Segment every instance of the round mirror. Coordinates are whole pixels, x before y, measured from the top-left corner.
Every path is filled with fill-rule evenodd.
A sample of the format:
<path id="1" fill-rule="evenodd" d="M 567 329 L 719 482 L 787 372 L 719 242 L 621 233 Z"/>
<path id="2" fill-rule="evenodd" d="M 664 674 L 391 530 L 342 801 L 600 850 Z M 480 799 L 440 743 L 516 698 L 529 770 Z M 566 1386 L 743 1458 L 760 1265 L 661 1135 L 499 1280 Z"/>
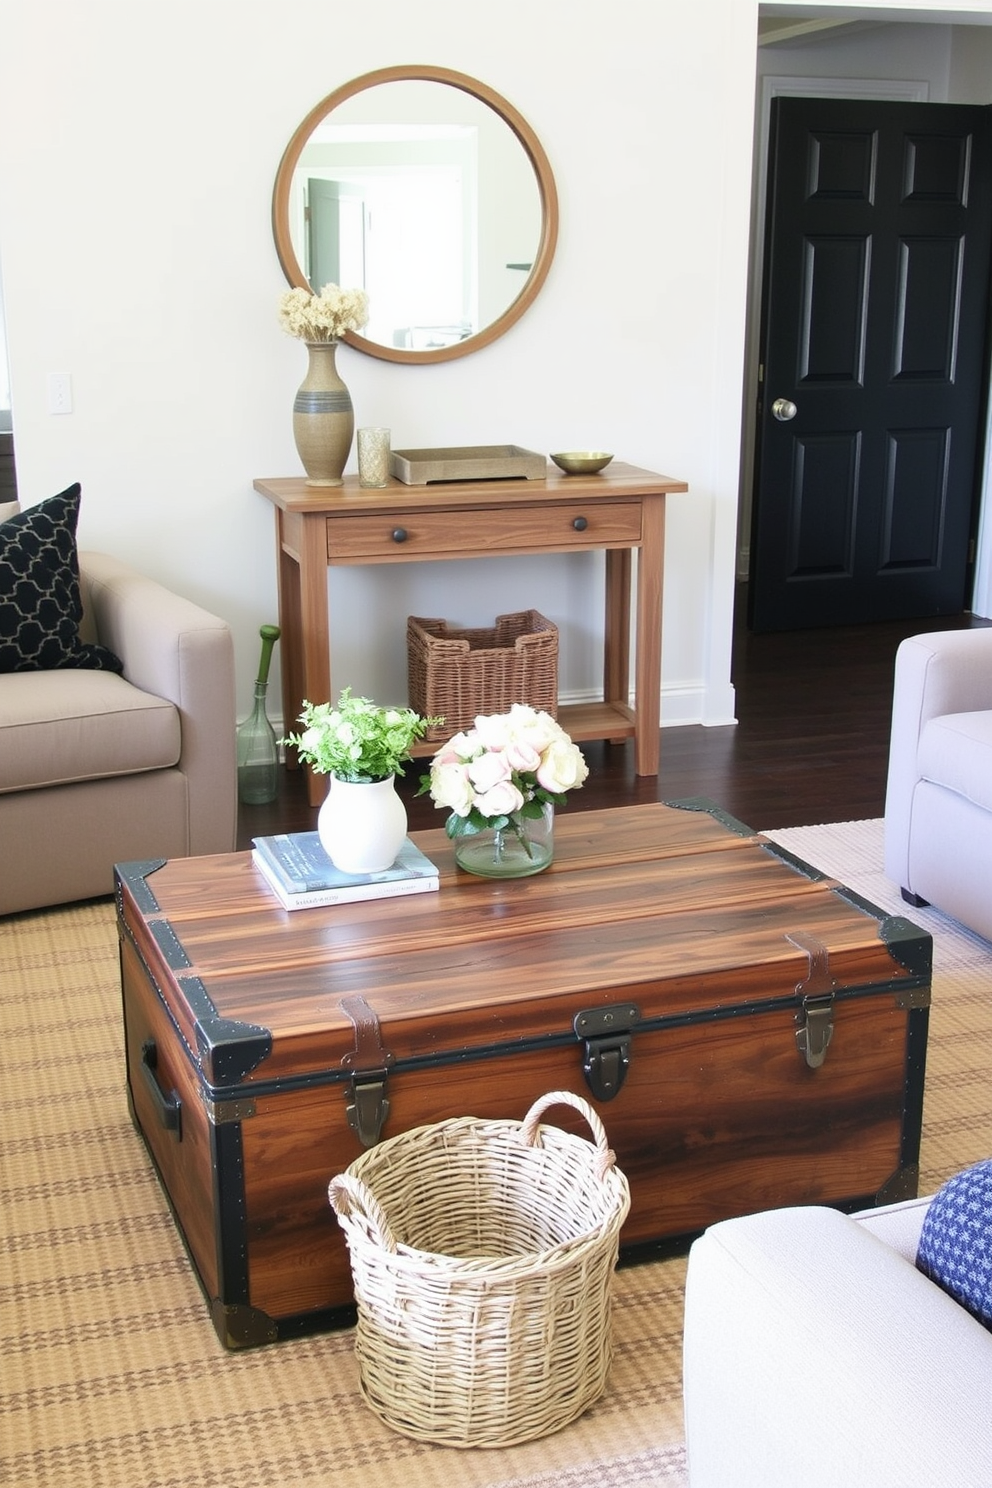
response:
<path id="1" fill-rule="evenodd" d="M 466 355 L 501 336 L 533 301 L 548 273 L 557 238 L 558 210 L 555 184 L 547 157 L 528 124 L 506 100 L 484 85 L 462 74 L 436 67 L 410 65 L 371 72 L 339 88 L 311 110 L 293 136 L 279 165 L 273 199 L 273 230 L 279 259 L 290 285 L 318 290 L 328 282 L 367 290 L 371 315 L 363 334 L 347 331 L 345 342 L 371 355 L 396 362 L 431 363 Z"/>

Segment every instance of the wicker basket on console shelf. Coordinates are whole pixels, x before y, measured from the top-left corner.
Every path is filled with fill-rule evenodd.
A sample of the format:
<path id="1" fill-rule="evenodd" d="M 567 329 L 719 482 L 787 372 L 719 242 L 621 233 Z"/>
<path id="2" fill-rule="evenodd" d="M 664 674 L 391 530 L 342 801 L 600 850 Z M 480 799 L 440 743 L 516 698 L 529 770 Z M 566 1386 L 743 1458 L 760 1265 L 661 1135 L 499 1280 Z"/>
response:
<path id="1" fill-rule="evenodd" d="M 533 609 L 497 616 L 494 627 L 457 630 L 442 619 L 409 616 L 407 628 L 409 704 L 420 715 L 444 718 L 443 724 L 429 730 L 424 737 L 429 742 L 444 742 L 455 733 L 471 728 L 477 715 L 506 712 L 513 703 L 525 703 L 556 718 L 558 687 L 558 627 Z"/>

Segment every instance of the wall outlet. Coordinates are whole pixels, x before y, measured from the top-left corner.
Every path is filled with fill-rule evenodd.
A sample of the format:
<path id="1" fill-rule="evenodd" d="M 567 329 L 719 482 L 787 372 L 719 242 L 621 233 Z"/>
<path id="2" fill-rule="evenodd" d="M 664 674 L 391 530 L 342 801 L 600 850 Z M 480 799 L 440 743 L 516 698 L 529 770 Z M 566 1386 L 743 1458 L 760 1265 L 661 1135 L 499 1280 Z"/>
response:
<path id="1" fill-rule="evenodd" d="M 71 373 L 50 373 L 48 379 L 48 407 L 51 415 L 72 413 L 72 398 Z"/>

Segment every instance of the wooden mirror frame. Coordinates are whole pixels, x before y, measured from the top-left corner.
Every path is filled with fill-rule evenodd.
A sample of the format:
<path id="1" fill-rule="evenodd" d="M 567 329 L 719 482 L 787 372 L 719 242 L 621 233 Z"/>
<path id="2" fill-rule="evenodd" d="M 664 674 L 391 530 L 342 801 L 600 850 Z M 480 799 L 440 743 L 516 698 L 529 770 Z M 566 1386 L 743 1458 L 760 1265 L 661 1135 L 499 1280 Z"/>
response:
<path id="1" fill-rule="evenodd" d="M 437 66 L 394 66 L 364 74 L 332 92 L 310 111 L 290 139 L 278 168 L 272 202 L 272 229 L 279 260 L 290 286 L 312 289 L 299 263 L 290 230 L 290 196 L 293 176 L 303 151 L 314 129 L 333 109 L 361 91 L 393 81 L 431 81 L 463 90 L 492 109 L 509 127 L 522 146 L 534 170 L 540 199 L 542 224 L 538 248 L 531 271 L 521 291 L 495 321 L 464 340 L 448 346 L 423 350 L 396 348 L 370 340 L 349 329 L 342 338 L 356 349 L 377 358 L 400 363 L 427 364 L 458 358 L 485 347 L 507 331 L 523 314 L 540 291 L 552 262 L 558 235 L 558 198 L 553 174 L 547 157 L 537 137 L 518 111 L 494 90 L 466 75 Z"/>

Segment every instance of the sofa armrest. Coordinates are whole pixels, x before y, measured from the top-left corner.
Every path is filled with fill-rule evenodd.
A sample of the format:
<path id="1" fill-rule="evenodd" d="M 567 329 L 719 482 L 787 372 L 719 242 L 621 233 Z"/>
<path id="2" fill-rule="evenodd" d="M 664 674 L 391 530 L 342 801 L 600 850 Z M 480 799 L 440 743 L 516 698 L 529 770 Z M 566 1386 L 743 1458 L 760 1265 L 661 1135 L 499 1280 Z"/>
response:
<path id="1" fill-rule="evenodd" d="M 928 720 L 948 714 L 992 710 L 992 627 L 922 634 L 903 641 L 896 652 L 894 687 L 885 808 L 885 869 L 887 877 L 902 888 L 910 888 L 909 847 L 914 790 L 920 778 L 917 761 L 920 736 Z"/>
<path id="2" fill-rule="evenodd" d="M 933 1198 L 932 1194 L 860 1211 L 851 1216 L 863 1228 L 914 1264 L 925 1218 Z"/>
<path id="3" fill-rule="evenodd" d="M 992 1425 L 988 1407 L 992 1377 L 992 1335 L 901 1256 L 856 1221 L 828 1208 L 773 1210 L 712 1226 L 691 1248 L 687 1278 L 684 1347 L 684 1393 L 690 1488 L 930 1488 L 941 1482 L 972 1488 L 992 1482 Z"/>
<path id="4" fill-rule="evenodd" d="M 79 556 L 82 583 L 98 640 L 122 659 L 125 679 L 144 691 L 173 702 L 180 714 L 182 737 L 179 768 L 187 778 L 189 810 L 188 835 L 191 855 L 233 850 L 236 837 L 237 799 L 236 754 L 236 707 L 233 641 L 228 623 L 108 555 L 82 551 Z"/>

